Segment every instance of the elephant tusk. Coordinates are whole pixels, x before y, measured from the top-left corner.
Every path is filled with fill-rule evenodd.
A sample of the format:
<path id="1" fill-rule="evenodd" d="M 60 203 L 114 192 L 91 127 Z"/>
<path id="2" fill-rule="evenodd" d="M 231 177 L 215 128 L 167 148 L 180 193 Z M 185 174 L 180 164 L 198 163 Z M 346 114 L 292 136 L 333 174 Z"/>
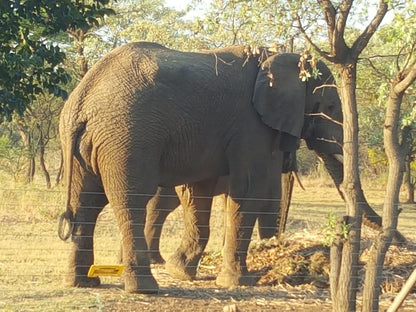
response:
<path id="1" fill-rule="evenodd" d="M 292 171 L 292 172 L 294 175 L 297 182 L 303 191 L 305 191 L 306 190 L 297 172 L 296 171 Z"/>
<path id="2" fill-rule="evenodd" d="M 74 224 L 71 219 L 67 214 L 68 213 L 64 213 L 59 217 L 58 224 L 58 235 L 60 239 L 64 241 L 68 240 L 71 236 L 74 228 Z"/>
<path id="3" fill-rule="evenodd" d="M 342 164 L 343 164 L 343 155 L 339 154 L 333 154 L 333 157 Z"/>

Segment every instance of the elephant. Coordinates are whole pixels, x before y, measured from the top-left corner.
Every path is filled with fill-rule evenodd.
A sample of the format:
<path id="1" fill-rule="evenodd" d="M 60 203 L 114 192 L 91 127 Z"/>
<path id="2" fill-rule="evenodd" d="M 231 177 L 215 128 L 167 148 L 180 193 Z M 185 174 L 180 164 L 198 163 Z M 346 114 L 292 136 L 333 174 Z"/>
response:
<path id="1" fill-rule="evenodd" d="M 280 195 L 280 175 L 284 152 L 295 151 L 299 138 L 307 139 L 310 148 L 325 151 L 328 155 L 342 154 L 342 110 L 336 88 L 323 86 L 334 84 L 334 79 L 328 67 L 320 60 L 316 66 L 321 74 L 318 78 L 299 79 L 299 66 L 307 68 L 311 65 L 306 59 L 300 62 L 300 54 L 274 54 L 266 49 L 252 49 L 242 45 L 202 52 L 181 52 L 150 42 L 137 42 L 116 48 L 100 59 L 87 73 L 70 95 L 61 111 L 59 129 L 63 153 L 67 203 L 60 222 L 70 224 L 68 234 L 60 229 L 60 238 L 72 240 L 72 250 L 69 261 L 68 283 L 73 286 L 87 287 L 99 285 L 99 279 L 87 277 L 88 267 L 94 262 L 93 247 L 93 234 L 98 214 L 108 202 L 112 207 L 122 236 L 125 292 L 158 293 L 158 285 L 150 270 L 149 252 L 144 236 L 145 208 L 160 186 L 165 187 L 186 184 L 204 183 L 208 186 L 203 192 L 209 193 L 219 177 L 228 176 L 226 218 L 222 265 L 216 279 L 217 285 L 225 287 L 252 285 L 255 281 L 246 266 L 248 244 L 256 218 L 267 215 L 269 220 L 276 220 Z"/>
<path id="2" fill-rule="evenodd" d="M 180 204 L 183 208 L 183 218 L 185 231 L 180 246 L 175 253 L 166 263 L 166 268 L 171 275 L 182 280 L 191 280 L 195 278 L 197 266 L 208 241 L 210 230 L 209 225 L 210 211 L 213 199 L 209 193 L 213 191 L 212 195 L 217 197 L 217 202 L 225 211 L 227 197 L 226 192 L 227 177 L 221 177 L 216 186 L 210 185 L 206 181 L 178 186 L 174 189 L 161 187 L 146 207 L 145 235 L 150 253 L 151 262 L 157 264 L 164 264 L 165 260 L 161 256 L 159 247 L 162 227 L 168 215 Z M 273 217 L 270 222 L 264 222 L 262 216 L 258 216 L 259 225 L 258 232 L 259 239 L 269 238 L 275 235 L 279 238 L 284 231 L 293 188 L 294 178 L 297 174 L 296 152 L 285 152 L 283 158 L 281 182 L 281 198 L 276 221 Z M 265 220 L 270 221 L 267 214 Z"/>
<path id="3" fill-rule="evenodd" d="M 184 208 L 183 215 L 186 230 L 179 247 L 174 254 L 166 262 L 166 268 L 170 275 L 181 280 L 191 280 L 195 278 L 198 264 L 209 238 L 209 211 L 212 201 L 208 198 L 201 199 L 195 198 L 195 194 L 208 193 L 200 190 L 205 185 L 197 183 L 178 186 L 176 190 L 168 188 L 160 188 L 155 197 L 148 203 L 145 228 L 145 235 L 149 249 L 152 263 L 161 264 L 165 262 L 160 253 L 159 246 L 162 227 L 168 215 L 180 204 Z M 262 224 L 259 217 L 259 239 L 269 238 L 273 236 L 280 237 L 285 229 L 293 188 L 294 176 L 297 172 L 296 152 L 284 153 L 281 181 L 282 191 L 278 217 L 276 224 Z M 342 162 L 320 151 L 318 155 L 324 163 L 339 193 L 343 197 L 340 187 L 342 182 L 343 173 Z M 379 232 L 382 228 L 381 218 L 368 203 L 363 192 L 359 190 L 359 200 L 363 205 L 363 224 Z M 226 199 L 224 191 L 224 183 L 217 187 L 212 195 L 221 196 L 222 207 L 226 206 Z M 397 230 L 394 235 L 394 243 L 403 244 L 407 239 Z"/>

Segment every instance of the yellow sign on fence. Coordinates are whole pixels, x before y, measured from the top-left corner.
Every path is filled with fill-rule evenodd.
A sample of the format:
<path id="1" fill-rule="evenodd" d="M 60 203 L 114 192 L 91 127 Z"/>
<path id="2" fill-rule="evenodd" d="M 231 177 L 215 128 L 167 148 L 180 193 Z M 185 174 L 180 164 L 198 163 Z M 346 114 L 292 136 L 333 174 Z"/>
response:
<path id="1" fill-rule="evenodd" d="M 91 266 L 88 273 L 88 277 L 109 276 L 119 276 L 122 274 L 124 267 L 123 265 L 91 265 Z"/>

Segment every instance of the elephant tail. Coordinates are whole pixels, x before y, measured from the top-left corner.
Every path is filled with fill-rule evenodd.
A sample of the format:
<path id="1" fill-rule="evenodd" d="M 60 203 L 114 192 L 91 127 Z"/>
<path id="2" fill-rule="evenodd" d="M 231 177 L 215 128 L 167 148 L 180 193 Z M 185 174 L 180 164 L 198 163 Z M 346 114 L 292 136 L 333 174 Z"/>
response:
<path id="1" fill-rule="evenodd" d="M 71 205 L 72 180 L 73 174 L 73 166 L 75 151 L 76 141 L 79 135 L 85 128 L 85 123 L 78 123 L 74 131 L 66 131 L 63 138 L 66 143 L 63 151 L 64 177 L 66 188 L 66 211 L 60 216 L 58 226 L 58 235 L 60 239 L 64 241 L 68 240 L 71 236 L 73 231 L 74 225 L 74 214 Z"/>

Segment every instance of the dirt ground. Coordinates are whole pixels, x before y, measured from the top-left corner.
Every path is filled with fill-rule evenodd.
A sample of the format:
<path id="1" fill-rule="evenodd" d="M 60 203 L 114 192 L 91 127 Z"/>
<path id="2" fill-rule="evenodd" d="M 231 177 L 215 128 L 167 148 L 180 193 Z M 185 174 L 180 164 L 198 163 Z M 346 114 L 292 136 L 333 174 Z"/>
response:
<path id="1" fill-rule="evenodd" d="M 253 238 L 248 259 L 249 269 L 259 277 L 257 285 L 252 287 L 239 287 L 231 290 L 219 288 L 214 284 L 221 258 L 222 226 L 222 212 L 214 209 L 212 217 L 212 230 L 206 253 L 199 266 L 197 280 L 190 282 L 181 282 L 170 277 L 161 265 L 153 266 L 152 270 L 160 286 L 160 292 L 156 295 L 125 294 L 120 278 L 103 277 L 101 286 L 97 288 L 69 288 L 64 285 L 63 278 L 67 271 L 67 261 L 71 245 L 60 241 L 56 233 L 56 219 L 62 208 L 61 193 L 13 190 L 2 190 L 0 208 L 0 311 L 43 311 L 89 311 L 93 312 L 134 311 L 180 312 L 218 311 L 222 312 L 247 311 L 317 311 L 321 312 L 332 311 L 328 283 L 329 263 L 328 248 L 323 246 L 324 234 L 322 228 L 327 223 L 328 212 L 342 214 L 345 208 L 335 188 L 316 187 L 297 193 L 292 205 L 286 232 L 282 240 L 273 239 L 262 241 Z M 403 210 L 400 216 L 399 229 L 408 239 L 408 245 L 399 247 L 392 245 L 386 257 L 381 290 L 380 311 L 386 311 L 416 264 L 416 238 L 414 230 L 416 219 L 416 205 L 402 205 Z M 115 259 L 119 251 L 120 241 L 117 228 L 110 210 L 102 212 L 95 234 L 96 264 L 116 264 Z M 162 237 L 162 255 L 166 258 L 173 252 L 181 239 L 180 220 L 180 209 L 166 223 Z M 375 233 L 364 228 L 363 233 L 360 276 L 364 277 L 364 267 L 368 254 L 368 250 Z M 375 208 L 380 212 L 382 193 L 378 190 L 368 190 L 367 194 Z M 416 311 L 416 294 L 414 289 L 399 311 Z M 357 311 L 359 311 L 362 300 L 359 293 L 357 300 Z"/>
<path id="2" fill-rule="evenodd" d="M 153 265 L 153 272 L 161 287 L 159 295 L 139 295 L 125 294 L 120 284 L 105 285 L 90 291 L 100 295 L 101 300 L 83 311 L 166 311 L 171 312 L 178 311 L 223 311 L 228 312 L 243 311 L 332 311 L 328 285 L 329 262 L 328 255 L 328 248 L 324 247 L 316 240 L 318 236 L 314 233 L 303 231 L 281 241 L 274 239 L 253 244 L 249 260 L 249 266 L 260 278 L 256 287 L 241 287 L 231 290 L 221 289 L 215 286 L 215 277 L 218 263 L 222 260 L 220 254 L 206 254 L 201 262 L 197 280 L 190 282 L 182 282 L 172 279 L 165 271 L 162 265 Z M 380 305 L 380 311 L 386 311 L 394 298 L 395 294 L 402 286 L 406 276 L 410 273 L 416 262 L 416 250 L 412 244 L 406 247 L 391 247 L 386 260 L 386 268 L 383 276 L 382 295 Z M 416 311 L 416 294 L 412 294 L 399 311 Z M 361 259 L 364 266 L 367 252 L 363 252 Z M 357 303 L 358 310 L 362 302 L 359 296 Z M 73 292 L 84 292 L 88 290 L 74 289 Z"/>

